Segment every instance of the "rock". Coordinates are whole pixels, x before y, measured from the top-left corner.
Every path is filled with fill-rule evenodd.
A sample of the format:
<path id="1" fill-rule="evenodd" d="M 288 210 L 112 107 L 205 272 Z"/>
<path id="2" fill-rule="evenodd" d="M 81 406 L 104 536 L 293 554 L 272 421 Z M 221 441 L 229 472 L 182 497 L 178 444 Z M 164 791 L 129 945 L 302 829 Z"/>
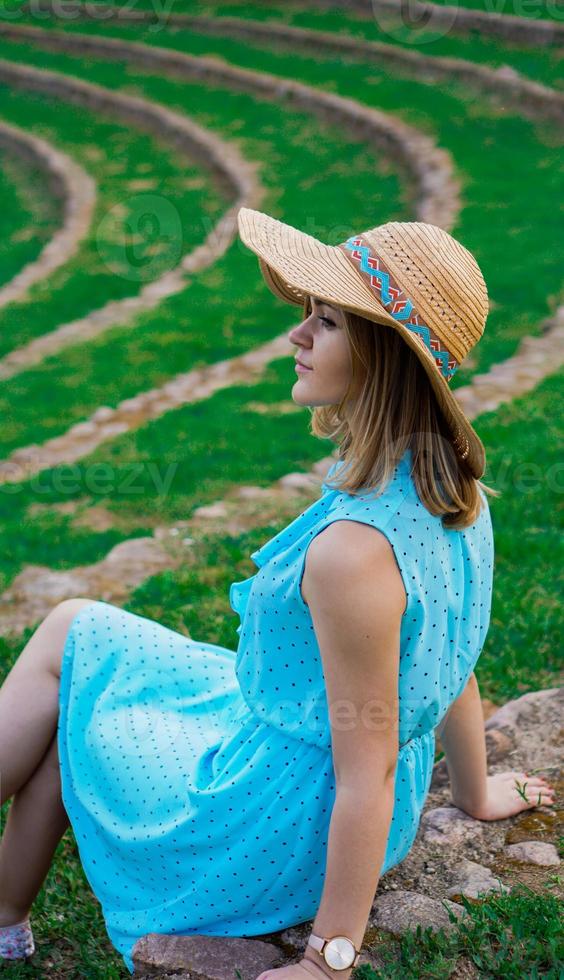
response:
<path id="1" fill-rule="evenodd" d="M 501 705 L 497 704 L 486 697 L 481 697 L 482 714 L 485 722 L 496 712 L 500 709 Z"/>
<path id="2" fill-rule="evenodd" d="M 242 485 L 237 488 L 236 496 L 243 499 L 259 499 L 269 494 L 270 492 L 268 488 L 251 485 Z"/>
<path id="3" fill-rule="evenodd" d="M 382 955 L 379 955 L 377 951 L 372 949 L 368 950 L 361 950 L 361 951 L 357 966 L 358 968 L 364 965 L 368 965 L 376 972 L 380 971 L 380 975 L 384 975 L 382 971 L 385 969 L 387 964 Z"/>
<path id="4" fill-rule="evenodd" d="M 408 930 L 415 930 L 417 925 L 421 925 L 422 929 L 429 927 L 434 931 L 443 928 L 450 932 L 455 925 L 450 922 L 447 911 L 441 902 L 416 892 L 398 890 L 392 893 L 383 894 L 376 899 L 370 919 L 370 924 L 398 936 Z M 446 900 L 445 905 L 459 918 L 468 914 L 458 904 Z"/>
<path id="5" fill-rule="evenodd" d="M 100 430 L 103 434 L 103 439 L 110 439 L 128 432 L 130 427 L 128 423 L 115 421 L 117 422 L 108 422 L 104 423 L 100 426 Z"/>
<path id="6" fill-rule="evenodd" d="M 493 728 L 485 731 L 485 739 L 488 764 L 496 763 L 510 754 L 515 749 L 515 729 L 506 727 L 504 731 Z M 433 766 L 431 790 L 435 790 L 448 785 L 450 779 L 445 757 L 444 757 Z M 439 751 L 445 751 L 437 735 L 436 740 L 436 746 Z"/>
<path id="7" fill-rule="evenodd" d="M 486 751 L 488 764 L 496 762 L 506 757 L 515 747 L 515 737 L 507 728 L 505 732 L 495 728 L 493 728 L 485 732 Z"/>
<path id="8" fill-rule="evenodd" d="M 136 397 L 129 398 L 119 403 L 118 410 L 122 413 L 126 414 L 140 412 L 143 410 L 144 404 L 142 396 L 134 396 Z"/>
<path id="9" fill-rule="evenodd" d="M 277 481 L 279 486 L 289 490 L 298 489 L 310 490 L 315 487 L 319 487 L 319 480 L 308 473 L 296 472 L 287 474 Z"/>
<path id="10" fill-rule="evenodd" d="M 191 517 L 198 519 L 201 518 L 217 518 L 226 517 L 228 512 L 224 503 L 220 501 L 216 503 L 202 506 L 194 510 Z"/>
<path id="11" fill-rule="evenodd" d="M 449 785 L 450 778 L 444 756 L 439 762 L 435 763 L 433 769 L 430 790 L 432 792 Z M 439 741 L 437 736 L 437 743 Z"/>
<path id="12" fill-rule="evenodd" d="M 336 458 L 331 456 L 327 456 L 314 463 L 311 469 L 315 473 L 323 479 L 324 479 L 332 465 L 336 462 Z"/>
<path id="13" fill-rule="evenodd" d="M 295 955 L 300 959 L 305 950 L 312 927 L 311 922 L 304 922 L 286 929 L 277 934 L 277 938 L 283 947 L 290 947 Z"/>
<path id="14" fill-rule="evenodd" d="M 34 462 L 38 458 L 39 458 L 43 448 L 37 444 L 34 444 L 19 448 L 13 451 L 10 456 L 10 462 L 21 463 Z"/>
<path id="15" fill-rule="evenodd" d="M 524 841 L 505 846 L 504 853 L 514 860 L 526 863 L 534 864 L 546 867 L 553 866 L 559 866 L 560 860 L 556 847 L 550 843 L 542 841 Z"/>
<path id="16" fill-rule="evenodd" d="M 109 419 L 113 418 L 116 410 L 108 406 L 101 406 L 90 416 L 91 420 L 98 422 L 109 420 Z"/>
<path id="17" fill-rule="evenodd" d="M 488 718 L 485 724 L 485 729 L 497 728 L 498 729 L 507 727 L 514 729 L 521 720 L 522 714 L 524 722 L 540 708 L 546 698 L 551 699 L 557 697 L 560 701 L 564 700 L 564 689 L 558 688 L 552 688 L 534 692 L 530 692 L 508 702 L 502 706 Z"/>
<path id="18" fill-rule="evenodd" d="M 502 883 L 488 868 L 473 861 L 464 859 L 456 871 L 453 885 L 447 891 L 447 897 L 463 895 L 469 898 L 478 898 L 482 893 L 499 892 L 509 893 L 510 888 Z"/>
<path id="19" fill-rule="evenodd" d="M 97 432 L 97 426 L 93 421 L 89 420 L 78 423 L 73 426 L 67 431 L 74 436 L 89 436 Z"/>
<path id="20" fill-rule="evenodd" d="M 126 540 L 115 545 L 106 557 L 104 564 L 107 569 L 111 569 L 114 575 L 119 567 L 119 574 L 125 582 L 131 582 L 136 583 L 139 579 L 139 571 L 144 572 L 147 578 L 148 568 L 153 575 L 156 570 L 167 568 L 170 563 L 168 553 L 164 551 L 156 540 L 151 537 L 138 537 L 140 538 Z M 100 571 L 105 575 L 105 569 Z"/>
<path id="21" fill-rule="evenodd" d="M 132 952 L 135 976 L 162 976 L 163 971 L 172 972 L 186 971 L 204 976 L 210 980 L 234 980 L 236 968 L 243 978 L 256 978 L 262 972 L 279 965 L 284 958 L 282 951 L 274 945 L 259 939 L 197 935 L 182 936 L 151 933 L 137 941 Z"/>
<path id="22" fill-rule="evenodd" d="M 564 711 L 564 687 L 556 687 L 539 691 L 529 692 L 507 703 L 490 716 L 485 724 L 486 740 L 491 730 L 501 731 L 515 744 L 510 764 L 510 769 L 521 769 L 527 772 L 539 767 L 545 769 L 561 766 L 562 753 L 561 746 L 561 730 Z"/>
<path id="23" fill-rule="evenodd" d="M 425 843 L 437 843 L 443 845 L 454 845 L 466 840 L 479 839 L 481 832 L 480 823 L 463 811 L 454 806 L 446 806 L 444 807 L 437 807 L 424 813 L 421 819 L 421 830 Z"/>
<path id="24" fill-rule="evenodd" d="M 27 566 L 14 580 L 8 590 L 2 595 L 0 603 L 0 628 L 4 634 L 19 632 L 31 623 L 37 623 L 47 615 L 58 602 L 64 599 L 82 596 L 100 599 L 121 605 L 133 589 L 152 575 L 169 568 L 174 568 L 186 558 L 186 546 L 175 557 L 153 537 L 139 537 L 120 542 L 99 562 L 66 571 L 55 571 L 44 566 Z"/>

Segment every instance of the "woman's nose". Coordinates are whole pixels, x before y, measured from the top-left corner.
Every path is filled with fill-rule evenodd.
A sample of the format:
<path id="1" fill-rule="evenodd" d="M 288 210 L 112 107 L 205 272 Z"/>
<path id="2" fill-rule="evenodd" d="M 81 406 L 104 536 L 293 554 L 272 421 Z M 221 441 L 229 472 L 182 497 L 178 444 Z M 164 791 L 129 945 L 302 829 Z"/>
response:
<path id="1" fill-rule="evenodd" d="M 300 344 L 307 343 L 308 331 L 305 325 L 307 324 L 307 320 L 303 320 L 301 323 L 295 326 L 289 331 L 288 336 L 290 342 L 295 344 L 298 343 Z"/>

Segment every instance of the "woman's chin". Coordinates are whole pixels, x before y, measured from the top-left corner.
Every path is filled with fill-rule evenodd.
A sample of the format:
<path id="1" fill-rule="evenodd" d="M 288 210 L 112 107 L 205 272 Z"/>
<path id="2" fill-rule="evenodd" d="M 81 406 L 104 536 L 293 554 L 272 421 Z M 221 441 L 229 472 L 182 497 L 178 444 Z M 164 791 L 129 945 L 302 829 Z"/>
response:
<path id="1" fill-rule="evenodd" d="M 299 381 L 302 380 L 298 378 L 292 389 L 292 400 L 297 404 L 305 406 L 307 405 L 311 405 L 311 396 L 308 397 L 307 393 L 304 391 L 300 391 Z"/>
<path id="2" fill-rule="evenodd" d="M 324 397 L 318 394 L 314 396 L 311 391 L 308 390 L 309 386 L 300 384 L 302 378 L 298 378 L 292 388 L 291 397 L 296 404 L 313 408 L 334 404 L 339 400 L 329 397 Z"/>

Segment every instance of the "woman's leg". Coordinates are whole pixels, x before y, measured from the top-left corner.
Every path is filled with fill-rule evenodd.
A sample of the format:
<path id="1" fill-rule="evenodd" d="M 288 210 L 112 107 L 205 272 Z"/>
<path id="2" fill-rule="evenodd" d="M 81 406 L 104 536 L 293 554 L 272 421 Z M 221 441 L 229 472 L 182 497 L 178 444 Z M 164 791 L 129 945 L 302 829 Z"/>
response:
<path id="1" fill-rule="evenodd" d="M 55 735 L 47 752 L 32 776 L 13 798 L 0 844 L 0 927 L 16 924 L 26 918 L 49 870 L 53 856 L 58 844 L 70 823 L 61 799 L 61 788 L 57 739 Z"/>
<path id="2" fill-rule="evenodd" d="M 24 648 L 0 689 L 0 805 L 10 799 L 31 777 L 46 753 L 57 730 L 59 689 L 62 655 L 70 623 L 81 607 L 93 601 L 84 597 L 62 601 L 47 615 Z"/>

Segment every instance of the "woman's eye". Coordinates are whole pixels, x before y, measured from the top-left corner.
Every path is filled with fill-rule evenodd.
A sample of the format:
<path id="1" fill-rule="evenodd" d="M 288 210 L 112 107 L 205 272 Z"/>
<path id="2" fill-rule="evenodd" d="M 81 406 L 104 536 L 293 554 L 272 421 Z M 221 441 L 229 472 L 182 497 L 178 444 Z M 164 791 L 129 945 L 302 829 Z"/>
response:
<path id="1" fill-rule="evenodd" d="M 326 317 L 320 316 L 319 319 L 323 322 L 324 322 L 326 326 L 333 327 L 337 325 L 333 322 L 333 321 Z"/>

